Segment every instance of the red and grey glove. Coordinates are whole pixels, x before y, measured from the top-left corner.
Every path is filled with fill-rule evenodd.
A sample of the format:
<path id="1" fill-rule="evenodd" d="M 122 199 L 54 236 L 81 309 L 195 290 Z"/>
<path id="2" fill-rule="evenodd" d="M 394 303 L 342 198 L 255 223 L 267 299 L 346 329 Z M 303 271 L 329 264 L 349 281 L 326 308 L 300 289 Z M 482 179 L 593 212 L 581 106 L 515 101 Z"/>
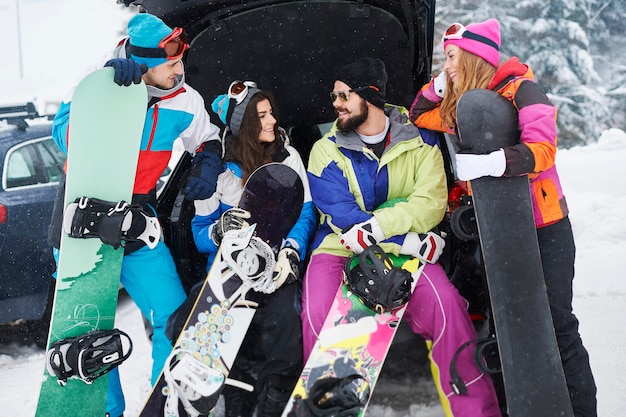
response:
<path id="1" fill-rule="evenodd" d="M 437 262 L 442 253 L 445 246 L 445 241 L 443 237 L 434 232 L 429 232 L 425 234 L 420 234 L 413 232 L 408 232 L 400 250 L 400 254 L 409 255 L 416 257 L 424 261 L 432 264 Z"/>
<path id="2" fill-rule="evenodd" d="M 358 224 L 355 224 L 344 229 L 342 231 L 339 235 L 340 241 L 347 249 L 359 255 L 365 249 L 370 246 L 375 245 L 386 238 L 381 229 L 375 217 L 373 217 L 369 220 Z"/>

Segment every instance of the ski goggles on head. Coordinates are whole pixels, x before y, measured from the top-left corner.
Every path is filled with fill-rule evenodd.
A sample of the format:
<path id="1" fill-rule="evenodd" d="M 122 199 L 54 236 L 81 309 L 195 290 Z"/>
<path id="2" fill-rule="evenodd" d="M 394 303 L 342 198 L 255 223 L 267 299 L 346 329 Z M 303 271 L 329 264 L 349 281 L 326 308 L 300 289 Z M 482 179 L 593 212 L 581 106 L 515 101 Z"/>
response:
<path id="1" fill-rule="evenodd" d="M 452 39 L 462 39 L 464 33 L 468 31 L 465 26 L 459 23 L 454 23 L 447 28 L 443 35 L 441 41 L 442 45 L 445 41 Z"/>
<path id="2" fill-rule="evenodd" d="M 182 28 L 177 27 L 168 35 L 161 40 L 156 48 L 148 48 L 135 46 L 129 43 L 129 52 L 134 55 L 146 58 L 164 58 L 170 60 L 174 60 L 179 59 L 186 50 L 189 49 L 189 44 L 186 36 Z"/>
<path id="3" fill-rule="evenodd" d="M 257 84 L 252 81 L 246 81 L 244 82 L 237 80 L 230 84 L 228 91 L 228 97 L 235 100 L 237 105 L 242 103 L 247 96 L 249 88 L 256 88 Z"/>
<path id="4" fill-rule="evenodd" d="M 371 87 L 360 87 L 358 88 L 348 90 L 332 91 L 330 93 L 330 97 L 332 102 L 335 102 L 338 98 L 343 102 L 347 102 L 349 99 L 349 94 L 353 92 L 357 93 Z"/>
<path id="5" fill-rule="evenodd" d="M 482 43 L 490 46 L 499 51 L 499 46 L 492 40 L 480 35 L 474 33 L 470 31 L 463 25 L 459 23 L 453 23 L 444 33 L 442 37 L 441 43 L 443 47 L 445 42 L 450 40 L 467 39 L 471 39 Z"/>

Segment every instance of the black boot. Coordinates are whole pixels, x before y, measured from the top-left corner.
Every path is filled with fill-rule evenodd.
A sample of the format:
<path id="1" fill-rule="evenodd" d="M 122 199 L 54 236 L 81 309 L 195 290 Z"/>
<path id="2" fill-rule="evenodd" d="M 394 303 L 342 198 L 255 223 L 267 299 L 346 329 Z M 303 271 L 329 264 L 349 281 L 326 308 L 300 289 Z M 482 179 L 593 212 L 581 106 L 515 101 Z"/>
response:
<path id="1" fill-rule="evenodd" d="M 257 404 L 255 408 L 256 416 L 261 417 L 280 417 L 290 397 L 292 390 L 279 387 L 271 383 L 268 383 L 259 395 Z"/>

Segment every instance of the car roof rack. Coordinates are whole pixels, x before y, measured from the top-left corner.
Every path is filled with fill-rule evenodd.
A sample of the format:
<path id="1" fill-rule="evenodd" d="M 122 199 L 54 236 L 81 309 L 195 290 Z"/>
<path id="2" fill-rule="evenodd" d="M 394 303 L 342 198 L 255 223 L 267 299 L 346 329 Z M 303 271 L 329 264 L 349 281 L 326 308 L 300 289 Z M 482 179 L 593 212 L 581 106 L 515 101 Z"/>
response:
<path id="1" fill-rule="evenodd" d="M 32 119 L 40 117 L 33 102 L 28 102 L 25 104 L 21 104 L 2 106 L 0 108 L 0 120 L 6 120 L 8 124 L 15 125 L 20 130 L 26 130 L 29 126 L 25 119 Z"/>

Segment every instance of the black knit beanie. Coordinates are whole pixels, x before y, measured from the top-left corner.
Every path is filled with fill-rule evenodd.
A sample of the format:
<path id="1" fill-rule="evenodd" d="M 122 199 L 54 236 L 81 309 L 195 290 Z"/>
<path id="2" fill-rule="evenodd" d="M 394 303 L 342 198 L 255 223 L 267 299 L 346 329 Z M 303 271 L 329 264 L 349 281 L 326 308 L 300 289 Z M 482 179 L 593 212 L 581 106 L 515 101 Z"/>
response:
<path id="1" fill-rule="evenodd" d="M 384 62 L 376 58 L 364 58 L 344 66 L 337 71 L 335 79 L 346 83 L 352 90 L 363 89 L 356 92 L 367 101 L 380 108 L 383 108 L 386 101 L 386 86 L 388 78 Z"/>

